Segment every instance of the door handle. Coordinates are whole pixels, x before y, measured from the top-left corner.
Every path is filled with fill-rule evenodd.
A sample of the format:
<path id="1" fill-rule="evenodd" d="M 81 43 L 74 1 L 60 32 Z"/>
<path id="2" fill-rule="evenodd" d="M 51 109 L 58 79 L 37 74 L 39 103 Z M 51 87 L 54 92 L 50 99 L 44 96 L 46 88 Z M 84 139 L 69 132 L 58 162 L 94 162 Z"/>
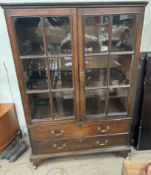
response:
<path id="1" fill-rule="evenodd" d="M 80 76 L 83 80 L 85 75 L 84 71 L 80 71 Z"/>

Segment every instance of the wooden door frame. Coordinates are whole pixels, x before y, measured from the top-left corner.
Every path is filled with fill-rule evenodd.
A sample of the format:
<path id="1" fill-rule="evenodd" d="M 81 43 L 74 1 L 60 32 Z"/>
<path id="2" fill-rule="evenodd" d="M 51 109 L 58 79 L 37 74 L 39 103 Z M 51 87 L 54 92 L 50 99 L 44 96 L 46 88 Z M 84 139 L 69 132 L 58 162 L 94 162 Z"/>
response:
<path id="1" fill-rule="evenodd" d="M 83 16 L 88 15 L 88 16 L 95 15 L 106 15 L 131 14 L 135 14 L 137 15 L 136 24 L 137 26 L 135 35 L 134 52 L 134 57 L 132 62 L 131 77 L 131 87 L 129 88 L 128 101 L 128 116 L 126 117 L 132 117 L 133 115 L 133 109 L 135 94 L 136 85 L 137 69 L 139 56 L 140 50 L 140 44 L 141 40 L 142 28 L 144 16 L 144 7 L 130 7 L 132 8 L 124 7 L 119 7 L 113 8 L 115 7 L 111 8 L 84 8 L 78 9 L 78 35 L 79 41 L 78 39 L 79 53 L 79 69 L 80 91 L 80 101 L 81 105 L 80 112 L 81 120 L 83 121 L 87 120 L 85 112 L 86 112 L 86 104 L 84 88 L 85 88 L 85 80 L 86 74 L 85 76 L 84 61 L 84 34 L 83 19 L 82 21 Z M 80 76 L 80 73 L 84 74 L 82 75 L 84 76 Z"/>
<path id="2" fill-rule="evenodd" d="M 77 17 L 77 9 L 75 8 L 57 8 L 49 9 L 45 8 L 35 9 L 28 9 L 24 8 L 26 9 L 5 9 L 5 17 L 6 19 L 8 32 L 14 60 L 16 72 L 17 77 L 22 100 L 25 117 L 27 125 L 31 125 L 31 124 L 35 125 L 44 124 L 64 124 L 64 123 L 80 121 L 79 108 L 79 81 L 79 77 L 77 73 L 78 71 L 78 64 L 79 66 L 77 55 L 78 51 L 77 42 L 77 33 L 76 29 Z M 37 16 L 41 17 L 46 16 L 50 16 L 48 15 L 59 16 L 63 16 L 68 15 L 66 16 L 71 16 L 71 22 L 72 44 L 72 48 L 73 68 L 73 74 L 74 80 L 73 78 L 74 90 L 74 103 L 75 101 L 74 106 L 76 118 L 75 119 L 59 120 L 49 121 L 49 119 L 33 120 L 32 121 L 31 117 L 28 98 L 26 92 L 22 69 L 21 66 L 21 61 L 19 58 L 19 50 L 17 46 L 17 42 L 15 34 L 14 24 L 12 18 L 17 16 L 22 17 L 20 16 L 26 17 L 30 17 Z"/>

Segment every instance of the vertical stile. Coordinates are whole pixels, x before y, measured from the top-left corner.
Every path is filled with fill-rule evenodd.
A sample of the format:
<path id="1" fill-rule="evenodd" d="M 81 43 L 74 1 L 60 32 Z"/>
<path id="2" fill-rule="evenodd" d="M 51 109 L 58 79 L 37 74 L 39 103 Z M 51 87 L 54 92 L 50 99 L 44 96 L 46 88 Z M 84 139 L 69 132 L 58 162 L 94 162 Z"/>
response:
<path id="1" fill-rule="evenodd" d="M 47 70 L 48 84 L 49 92 L 50 106 L 51 111 L 49 112 L 51 112 L 50 116 L 51 116 L 54 115 L 54 107 L 53 102 L 53 97 L 51 93 L 51 89 L 52 87 L 51 82 L 51 78 L 49 70 L 49 62 L 47 57 L 44 59 L 46 60 L 46 70 L 47 68 L 46 72 Z M 41 19 L 42 23 L 42 32 L 43 36 L 44 48 L 46 55 L 46 56 L 48 56 L 48 50 L 47 46 L 46 35 L 44 22 L 44 18 L 42 15 Z M 54 116 L 53 116 L 53 120 L 54 118 Z"/>
<path id="2" fill-rule="evenodd" d="M 83 20 L 83 16 L 82 12 L 84 11 L 80 10 L 79 9 L 78 16 L 78 35 L 79 41 L 78 39 L 79 53 L 79 71 L 80 87 L 80 103 L 81 101 L 80 109 L 81 121 L 85 120 L 86 115 L 85 117 L 86 106 L 85 93 L 85 88 L 84 90 L 85 84 L 85 73 L 84 66 L 85 68 L 84 63 L 84 33 Z M 83 75 L 83 76 L 80 75 L 84 74 Z"/>
<path id="3" fill-rule="evenodd" d="M 109 15 L 109 36 L 108 43 L 109 41 L 108 46 L 109 47 L 108 49 L 109 55 L 108 56 L 108 60 L 107 75 L 107 91 L 106 106 L 106 116 L 108 114 L 108 110 L 109 100 L 109 91 L 110 77 L 110 69 L 111 55 L 112 40 L 112 26 L 113 20 L 112 15 Z"/>
<path id="4" fill-rule="evenodd" d="M 76 119 L 79 120 L 80 120 L 79 104 L 80 104 L 79 99 L 79 74 L 78 72 L 79 68 L 78 64 L 79 66 L 78 57 L 78 34 L 77 21 L 78 21 L 77 10 L 75 7 L 74 9 L 72 9 L 71 25 L 72 37 L 71 41 L 72 45 L 72 54 L 73 70 L 73 78 L 74 82 L 73 80 L 74 90 L 74 112 L 76 116 Z M 77 27 L 77 30 L 74 29 L 76 29 Z"/>

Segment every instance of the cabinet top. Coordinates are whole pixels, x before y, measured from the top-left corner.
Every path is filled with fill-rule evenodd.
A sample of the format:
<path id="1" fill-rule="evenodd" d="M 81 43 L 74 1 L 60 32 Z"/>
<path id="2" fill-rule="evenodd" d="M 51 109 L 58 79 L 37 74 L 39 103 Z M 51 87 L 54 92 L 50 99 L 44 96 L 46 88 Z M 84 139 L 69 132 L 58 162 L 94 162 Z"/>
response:
<path id="1" fill-rule="evenodd" d="M 62 3 L 64 2 L 52 3 L 36 3 L 38 2 L 32 3 L 0 3 L 0 6 L 1 4 L 2 8 L 7 9 L 15 9 L 20 8 L 18 9 L 22 8 L 26 9 L 27 8 L 46 8 L 55 7 L 53 8 L 58 7 L 56 8 L 61 7 L 59 8 L 66 7 L 76 7 L 80 8 L 85 7 L 99 7 L 99 6 L 103 7 L 112 6 L 110 7 L 119 6 L 146 6 L 148 3 L 148 1 L 127 1 L 123 2 L 125 1 L 111 2 L 111 1 L 109 2 L 74 2 L 70 3 L 66 2 Z"/>

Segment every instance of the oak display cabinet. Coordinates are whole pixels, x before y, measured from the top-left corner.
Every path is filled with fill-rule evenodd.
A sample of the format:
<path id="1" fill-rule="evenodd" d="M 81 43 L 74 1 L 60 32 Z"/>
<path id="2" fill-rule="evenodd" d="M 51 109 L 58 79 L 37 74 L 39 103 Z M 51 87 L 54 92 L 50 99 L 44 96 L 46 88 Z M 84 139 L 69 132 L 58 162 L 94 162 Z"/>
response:
<path id="1" fill-rule="evenodd" d="M 101 3 L 64 3 L 52 4 L 48 3 L 32 4 L 1 4 L 5 12 L 6 20 L 20 89 L 28 129 L 31 142 L 32 152 L 31 160 L 37 165 L 43 160 L 47 158 L 104 152 L 119 152 L 126 155 L 130 150 L 129 139 L 131 119 L 133 116 L 133 102 L 135 91 L 136 74 L 140 45 L 144 13 L 146 2 L 103 2 Z"/>

